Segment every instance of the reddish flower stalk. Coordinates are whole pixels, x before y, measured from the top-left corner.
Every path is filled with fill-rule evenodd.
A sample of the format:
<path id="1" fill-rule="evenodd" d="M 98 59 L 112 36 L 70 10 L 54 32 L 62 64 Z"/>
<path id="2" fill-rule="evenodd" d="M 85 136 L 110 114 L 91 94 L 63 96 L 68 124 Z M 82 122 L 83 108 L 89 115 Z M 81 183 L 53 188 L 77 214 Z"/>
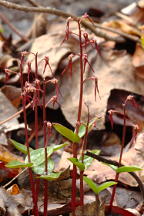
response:
<path id="1" fill-rule="evenodd" d="M 82 164 L 84 160 L 84 152 L 86 149 L 87 139 L 88 133 L 89 119 L 89 108 L 87 105 L 88 111 L 88 118 L 87 122 L 85 135 L 82 143 L 82 154 L 81 152 Z M 80 171 L 80 205 L 83 206 L 84 204 L 84 196 L 83 181 L 83 177 L 84 171 Z"/>
<path id="2" fill-rule="evenodd" d="M 40 88 L 40 81 L 38 79 L 38 63 L 37 61 L 38 53 L 34 54 L 33 52 L 32 55 L 33 53 L 35 57 L 35 84 L 34 99 L 33 98 L 34 104 L 35 120 L 35 148 L 38 149 L 39 147 L 38 132 L 39 129 L 38 128 L 39 123 L 38 120 L 38 107 L 39 99 L 40 95 L 39 94 L 40 90 L 39 92 Z M 40 179 L 36 179 L 35 181 L 36 183 L 35 188 L 36 186 L 36 200 L 38 201 L 39 190 L 40 184 Z"/>
<path id="3" fill-rule="evenodd" d="M 37 203 L 36 194 L 35 188 L 35 184 L 33 176 L 32 169 L 30 168 L 28 168 L 29 174 L 30 183 L 31 187 L 33 202 L 33 211 L 35 216 L 38 216 L 39 215 Z M 25 133 L 26 143 L 25 141 L 27 149 L 28 160 L 29 164 L 31 162 L 30 157 L 29 143 L 28 140 L 28 128 L 27 123 L 26 108 L 26 94 L 25 92 L 22 98 L 23 100 L 22 99 L 23 107 L 24 120 L 25 126 Z"/>
<path id="4" fill-rule="evenodd" d="M 46 83 L 44 79 L 43 84 L 43 125 L 44 139 L 44 143 L 45 159 L 45 175 L 49 174 L 48 173 L 48 166 L 47 151 L 47 130 L 46 115 L 45 103 L 46 89 Z M 46 180 L 44 180 L 44 216 L 47 216 L 48 200 L 48 181 Z"/>
<path id="5" fill-rule="evenodd" d="M 28 126 L 27 122 L 26 107 L 27 107 L 26 104 L 28 93 L 27 86 L 25 89 L 24 87 L 23 72 L 24 56 L 28 54 L 27 52 L 23 52 L 22 54 L 21 52 L 20 70 L 21 87 L 22 91 L 22 99 L 23 113 L 24 117 L 25 131 L 25 144 L 27 148 L 28 161 L 29 163 L 31 162 L 30 155 L 29 143 L 28 134 Z M 29 174 L 30 183 L 31 187 L 33 202 L 33 211 L 35 215 L 36 216 L 40 215 L 39 214 L 37 203 L 36 195 L 35 184 L 34 178 L 33 176 L 32 169 L 30 168 L 28 168 Z"/>
<path id="6" fill-rule="evenodd" d="M 119 160 L 119 164 L 121 164 L 123 151 L 124 147 L 126 132 L 126 116 L 125 103 L 123 107 L 124 117 L 123 126 L 122 141 L 121 148 Z M 112 209 L 114 199 L 116 191 L 116 189 L 117 185 L 114 185 L 113 187 L 112 194 L 110 202 L 110 209 Z M 115 180 L 115 182 L 118 182 L 119 177 L 119 173 L 116 173 Z"/>
<path id="7" fill-rule="evenodd" d="M 78 134 L 79 129 L 80 125 L 82 109 L 83 97 L 83 75 L 84 71 L 83 60 L 83 48 L 82 39 L 81 24 L 81 20 L 78 20 L 79 39 L 80 55 L 80 86 L 79 103 L 78 112 L 76 128 L 76 133 Z M 76 183 L 77 173 L 77 169 L 75 165 L 73 165 L 72 180 L 72 204 L 73 216 L 75 216 L 76 202 Z M 77 158 L 77 144 L 75 143 L 73 143 L 73 157 Z M 81 186 L 82 191 L 79 192 L 83 194 L 83 189 Z M 83 179 L 80 180 L 83 181 Z"/>
<path id="8" fill-rule="evenodd" d="M 122 140 L 121 149 L 119 159 L 119 166 L 122 162 L 122 158 L 125 141 L 126 133 L 126 104 L 129 102 L 131 102 L 133 106 L 137 107 L 137 105 L 135 101 L 133 96 L 131 95 L 129 95 L 126 99 L 123 105 L 123 117 L 124 115 L 123 123 L 123 127 Z M 114 185 L 111 198 L 110 203 L 110 209 L 112 209 L 114 199 L 116 191 L 116 189 L 117 185 Z M 116 173 L 115 180 L 117 183 L 119 178 L 119 173 Z"/>

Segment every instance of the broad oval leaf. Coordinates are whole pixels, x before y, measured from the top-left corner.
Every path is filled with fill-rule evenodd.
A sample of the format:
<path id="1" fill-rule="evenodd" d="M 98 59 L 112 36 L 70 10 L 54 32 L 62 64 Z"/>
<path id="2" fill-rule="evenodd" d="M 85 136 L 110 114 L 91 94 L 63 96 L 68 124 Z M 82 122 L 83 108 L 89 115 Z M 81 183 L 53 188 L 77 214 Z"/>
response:
<path id="1" fill-rule="evenodd" d="M 27 147 L 25 145 L 18 142 L 12 139 L 10 139 L 11 143 L 13 144 L 15 148 L 25 154 L 27 154 Z M 29 147 L 29 150 L 32 151 L 33 149 Z"/>
<path id="2" fill-rule="evenodd" d="M 85 165 L 81 162 L 79 162 L 77 158 L 68 158 L 69 162 L 70 161 L 75 165 L 82 171 L 85 169 Z"/>
<path id="3" fill-rule="evenodd" d="M 63 136 L 65 137 L 72 142 L 77 143 L 81 142 L 80 141 L 80 137 L 75 133 L 71 130 L 64 126 L 58 123 L 53 123 L 53 126 L 55 129 L 56 130 Z"/>
<path id="4" fill-rule="evenodd" d="M 44 162 L 40 164 L 32 167 L 33 172 L 39 175 L 44 175 L 45 171 L 45 162 Z M 48 167 L 48 173 L 51 173 L 53 171 L 54 167 L 54 161 L 50 158 L 49 157 L 47 165 Z"/>
<path id="5" fill-rule="evenodd" d="M 5 166 L 9 168 L 18 168 L 31 167 L 33 166 L 33 163 L 26 163 L 14 160 L 15 161 L 12 161 L 6 164 Z"/>
<path id="6" fill-rule="evenodd" d="M 117 174 L 118 173 L 127 172 L 133 172 L 143 170 L 141 168 L 134 166 L 122 166 L 116 169 Z"/>
<path id="7" fill-rule="evenodd" d="M 30 152 L 30 159 L 33 164 L 33 166 L 37 166 L 41 164 L 45 161 L 45 148 L 41 148 L 34 150 Z M 53 152 L 53 147 L 51 146 L 49 147 L 47 147 L 47 156 L 49 157 Z M 28 162 L 28 157 L 26 157 L 25 162 Z"/>

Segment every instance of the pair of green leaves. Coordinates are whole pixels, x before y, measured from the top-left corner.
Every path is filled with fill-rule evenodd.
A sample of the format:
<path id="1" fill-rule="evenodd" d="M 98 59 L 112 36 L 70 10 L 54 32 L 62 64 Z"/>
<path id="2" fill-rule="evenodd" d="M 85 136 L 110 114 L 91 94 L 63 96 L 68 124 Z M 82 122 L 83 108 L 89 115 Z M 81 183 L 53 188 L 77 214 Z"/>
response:
<path id="1" fill-rule="evenodd" d="M 107 188 L 113 185 L 117 184 L 117 183 L 113 181 L 109 181 L 101 184 L 99 185 L 97 185 L 94 181 L 89 178 L 85 176 L 84 177 L 83 176 L 84 180 L 97 196 L 101 191 L 102 191 Z M 138 167 L 132 166 L 125 166 L 117 167 L 113 165 L 108 165 L 118 173 L 126 172 L 130 172 L 139 171 L 142 170 Z"/>
<path id="2" fill-rule="evenodd" d="M 47 163 L 48 169 L 48 175 L 44 175 L 45 169 L 45 149 L 43 148 L 41 148 L 34 150 L 31 148 L 30 149 L 30 155 L 31 163 L 28 162 L 28 157 L 27 155 L 24 162 L 16 161 L 12 161 L 7 164 L 6 167 L 11 168 L 16 168 L 31 167 L 34 172 L 39 175 L 41 175 L 40 178 L 44 178 L 49 180 L 53 180 L 57 178 L 61 175 L 61 172 L 57 173 L 55 173 L 53 172 L 54 166 L 54 162 L 50 157 L 54 152 L 68 145 L 68 143 L 64 143 L 60 145 L 51 146 L 47 147 L 48 165 Z M 17 149 L 25 154 L 27 154 L 27 150 L 26 146 L 17 142 L 13 140 L 11 140 L 12 143 L 15 147 Z"/>
<path id="3" fill-rule="evenodd" d="M 134 166 L 122 166 L 118 167 L 114 165 L 109 164 L 105 164 L 111 167 L 116 173 L 130 172 L 133 172 L 143 170 L 141 168 Z"/>

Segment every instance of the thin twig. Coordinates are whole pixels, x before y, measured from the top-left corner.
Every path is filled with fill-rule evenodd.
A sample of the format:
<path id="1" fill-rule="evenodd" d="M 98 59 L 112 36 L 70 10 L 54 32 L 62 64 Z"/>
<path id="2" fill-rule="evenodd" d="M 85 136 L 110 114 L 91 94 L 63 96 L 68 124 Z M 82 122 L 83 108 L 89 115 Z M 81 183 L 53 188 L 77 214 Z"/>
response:
<path id="1" fill-rule="evenodd" d="M 6 15 L 4 15 L 1 13 L 0 12 L 0 17 L 4 23 L 5 23 L 9 26 L 11 30 L 17 34 L 21 39 L 27 42 L 28 40 L 28 38 L 21 33 L 8 19 Z"/>
<path id="2" fill-rule="evenodd" d="M 40 7 L 40 5 L 36 2 L 33 0 L 25 0 L 33 6 L 36 7 Z"/>
<path id="3" fill-rule="evenodd" d="M 72 17 L 74 20 L 78 21 L 79 19 L 78 17 L 60 10 L 54 8 L 46 7 L 47 8 L 41 7 L 32 7 L 22 6 L 14 3 L 8 2 L 4 0 L 0 0 L 0 5 L 10 9 L 13 9 L 26 12 L 36 12 L 54 14 L 52 15 L 60 16 L 64 18 Z M 95 28 L 93 25 L 88 22 L 84 20 L 82 20 L 81 23 L 82 25 L 92 31 L 94 34 L 107 40 L 118 42 L 122 42 L 125 40 L 121 37 L 114 37 L 110 36 L 104 32 L 101 31 L 96 29 Z"/>
<path id="4" fill-rule="evenodd" d="M 23 111 L 23 109 L 21 109 L 21 110 L 12 115 L 6 119 L 0 122 L 0 126 L 1 125 L 9 121 L 18 116 L 19 116 L 19 113 L 20 115 Z M 33 102 L 32 100 L 31 102 L 27 104 L 25 108 L 26 108 L 26 109 L 30 107 Z"/>
<path id="5" fill-rule="evenodd" d="M 23 171 L 18 174 L 7 183 L 2 187 L 5 188 L 8 186 L 15 180 L 29 168 L 27 167 L 23 170 L 21 170 Z"/>
<path id="6" fill-rule="evenodd" d="M 121 166 L 125 166 L 122 164 L 120 164 L 116 161 L 112 161 L 114 160 L 107 159 L 101 156 L 95 154 L 91 152 L 87 151 L 85 155 L 87 155 L 97 160 L 107 164 L 112 164 L 112 165 L 120 167 Z M 136 173 L 132 172 L 129 172 L 129 173 L 137 182 L 139 186 L 141 193 L 143 201 L 144 203 L 144 186 L 142 182 L 138 176 L 137 177 Z"/>

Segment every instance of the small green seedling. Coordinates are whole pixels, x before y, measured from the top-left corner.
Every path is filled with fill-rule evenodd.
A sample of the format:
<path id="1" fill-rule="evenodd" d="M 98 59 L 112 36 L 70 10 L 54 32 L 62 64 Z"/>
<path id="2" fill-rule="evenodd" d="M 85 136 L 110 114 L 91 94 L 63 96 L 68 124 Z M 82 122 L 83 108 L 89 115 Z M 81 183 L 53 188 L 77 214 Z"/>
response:
<path id="1" fill-rule="evenodd" d="M 89 178 L 85 176 L 84 177 L 84 181 L 87 183 L 91 190 L 93 190 L 93 192 L 97 195 L 102 191 L 113 185 L 118 184 L 114 181 L 110 181 L 103 183 L 99 185 L 94 182 L 94 181 Z"/>

